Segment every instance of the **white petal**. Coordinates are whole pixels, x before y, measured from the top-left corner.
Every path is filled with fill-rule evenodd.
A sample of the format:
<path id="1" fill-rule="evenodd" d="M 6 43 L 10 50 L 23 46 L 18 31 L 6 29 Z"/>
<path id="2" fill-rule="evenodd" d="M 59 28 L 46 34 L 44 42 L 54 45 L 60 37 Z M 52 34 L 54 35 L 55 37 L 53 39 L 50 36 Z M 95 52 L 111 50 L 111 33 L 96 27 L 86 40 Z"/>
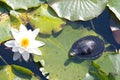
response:
<path id="1" fill-rule="evenodd" d="M 11 40 L 4 43 L 4 45 L 8 47 L 14 47 L 15 45 L 15 40 Z"/>
<path id="2" fill-rule="evenodd" d="M 12 36 L 16 39 L 18 37 L 19 33 L 17 29 L 11 28 Z"/>
<path id="3" fill-rule="evenodd" d="M 24 51 L 25 53 L 25 49 L 21 48 L 19 48 L 19 52 L 22 54 Z"/>
<path id="4" fill-rule="evenodd" d="M 18 60 L 21 56 L 19 52 L 15 52 L 17 53 L 14 53 L 13 58 L 14 61 Z"/>
<path id="5" fill-rule="evenodd" d="M 32 32 L 32 30 L 30 29 L 27 31 Z"/>
<path id="6" fill-rule="evenodd" d="M 16 47 L 20 47 L 19 43 L 17 43 L 19 42 L 15 40 L 15 45 Z"/>
<path id="7" fill-rule="evenodd" d="M 35 40 L 32 44 L 32 45 L 33 48 L 37 48 L 42 46 L 46 44 L 44 42 Z"/>
<path id="8" fill-rule="evenodd" d="M 33 32 L 34 39 L 38 34 L 39 32 L 39 29 L 35 29 Z"/>
<path id="9" fill-rule="evenodd" d="M 19 31 L 22 32 L 27 32 L 27 30 L 26 26 L 25 26 L 22 24 L 21 23 Z"/>
<path id="10" fill-rule="evenodd" d="M 30 53 L 32 53 L 38 55 L 42 55 L 42 53 L 39 49 L 35 48 L 36 49 L 30 49 Z"/>
<path id="11" fill-rule="evenodd" d="M 22 52 L 22 56 L 25 61 L 27 61 L 29 59 L 30 55 L 28 52 L 24 52 L 23 54 Z"/>
<path id="12" fill-rule="evenodd" d="M 18 52 L 19 50 L 19 48 L 14 46 L 12 49 L 13 52 Z"/>

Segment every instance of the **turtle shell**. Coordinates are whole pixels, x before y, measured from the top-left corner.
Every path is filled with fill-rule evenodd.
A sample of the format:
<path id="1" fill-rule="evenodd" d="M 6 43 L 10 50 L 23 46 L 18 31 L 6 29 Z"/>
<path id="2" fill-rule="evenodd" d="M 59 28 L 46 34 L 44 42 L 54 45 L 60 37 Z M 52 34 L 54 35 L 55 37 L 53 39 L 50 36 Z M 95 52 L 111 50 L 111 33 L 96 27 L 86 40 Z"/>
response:
<path id="1" fill-rule="evenodd" d="M 95 59 L 101 56 L 103 51 L 104 51 L 104 41 L 96 36 L 95 36 L 89 35 L 91 36 L 87 36 L 80 39 L 74 42 L 74 43 L 71 48 L 71 50 L 69 54 L 69 57 L 79 57 L 81 59 Z"/>

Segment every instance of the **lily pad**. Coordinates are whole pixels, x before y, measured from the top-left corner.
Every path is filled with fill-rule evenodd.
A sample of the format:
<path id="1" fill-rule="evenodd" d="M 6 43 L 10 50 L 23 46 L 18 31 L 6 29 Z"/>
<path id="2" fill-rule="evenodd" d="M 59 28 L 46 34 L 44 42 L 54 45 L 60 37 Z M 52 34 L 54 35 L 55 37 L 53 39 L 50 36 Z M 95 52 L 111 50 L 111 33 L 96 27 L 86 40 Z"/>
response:
<path id="1" fill-rule="evenodd" d="M 94 77 L 92 76 L 88 73 L 86 73 L 86 76 L 81 80 L 94 80 Z"/>
<path id="2" fill-rule="evenodd" d="M 120 78 L 120 63 L 119 65 L 120 62 L 119 57 L 120 59 L 120 54 L 116 54 L 115 52 L 106 52 L 103 54 L 105 55 L 95 61 L 95 63 L 97 63 L 101 68 L 101 70 L 108 74 L 110 74 L 115 77 L 115 80 L 119 80 Z"/>
<path id="3" fill-rule="evenodd" d="M 0 36 L 0 43 L 1 43 L 10 39 L 12 39 L 12 36 L 10 30 L 11 27 L 18 28 L 21 23 L 22 23 L 21 19 L 16 17 L 15 15 L 11 14 L 10 13 L 10 17 L 8 14 L 4 13 L 5 14 L 0 15 L 1 20 L 0 21 L 0 33 L 1 31 Z"/>
<path id="4" fill-rule="evenodd" d="M 73 43 L 80 38 L 81 38 L 88 35 L 94 35 L 98 36 L 97 35 L 94 31 L 90 30 L 87 29 L 82 27 L 83 26 L 79 27 L 76 27 L 78 29 L 72 29 L 75 28 L 75 25 L 73 28 L 69 25 L 67 25 L 61 33 L 60 32 L 58 37 L 58 34 L 51 36 L 48 38 L 38 38 L 38 39 L 43 41 L 47 44 L 44 47 L 40 48 L 43 54 L 42 56 L 34 56 L 34 59 L 36 62 L 41 60 L 42 58 L 45 62 L 45 67 L 44 65 L 45 71 L 46 71 L 50 73 L 50 80 L 60 80 L 58 79 L 65 80 L 79 80 L 83 78 L 84 76 L 85 78 L 86 73 L 88 73 L 89 66 L 91 62 L 91 61 L 79 59 L 72 59 L 68 57 L 68 56 L 70 49 L 71 48 Z"/>
<path id="5" fill-rule="evenodd" d="M 0 74 L 3 74 L 1 75 L 0 76 L 0 80 L 41 80 L 39 78 L 34 76 L 34 73 L 30 70 L 26 68 L 20 66 L 14 65 L 8 65 L 4 66 L 1 66 L 0 69 Z"/>
<path id="6" fill-rule="evenodd" d="M 53 32 L 58 32 L 62 30 L 63 26 L 65 23 L 62 19 L 58 18 L 56 14 L 54 12 L 47 4 L 42 4 L 44 5 L 41 5 L 38 9 L 28 16 L 30 21 L 30 24 L 34 26 L 36 28 L 40 28 L 40 33 L 49 34 L 51 34 L 53 30 Z"/>
<path id="7" fill-rule="evenodd" d="M 20 26 L 23 22 L 20 17 L 21 16 L 19 15 L 23 13 L 17 13 L 19 12 L 13 11 L 11 9 L 10 13 L 10 17 L 9 15 L 11 27 L 18 28 L 18 26 Z"/>
<path id="8" fill-rule="evenodd" d="M 82 20 L 84 21 L 89 20 L 96 17 L 102 13 L 105 8 L 107 4 L 108 0 L 47 0 L 48 4 L 53 8 L 58 15 L 60 17 L 65 18 L 72 21 L 78 20 Z"/>
<path id="9" fill-rule="evenodd" d="M 1 43 L 9 39 L 11 39 L 10 30 L 10 25 L 9 18 L 7 14 L 2 14 L 1 16 L 2 20 L 0 22 L 0 43 Z"/>
<path id="10" fill-rule="evenodd" d="M 0 0 L 5 3 L 13 9 L 23 9 L 27 10 L 27 9 L 32 7 L 36 7 L 40 5 L 40 1 L 38 0 Z"/>
<path id="11" fill-rule="evenodd" d="M 119 4 L 120 6 L 119 0 L 110 0 L 107 5 L 111 11 L 115 14 L 118 19 L 120 20 L 120 8 Z"/>
<path id="12" fill-rule="evenodd" d="M 92 62 L 91 66 L 89 70 L 89 72 L 93 77 L 94 75 L 94 79 L 92 79 L 92 80 L 96 79 L 94 80 L 115 80 L 114 76 L 110 73 L 108 75 L 106 72 L 102 71 L 100 66 L 97 64 L 93 62 Z"/>

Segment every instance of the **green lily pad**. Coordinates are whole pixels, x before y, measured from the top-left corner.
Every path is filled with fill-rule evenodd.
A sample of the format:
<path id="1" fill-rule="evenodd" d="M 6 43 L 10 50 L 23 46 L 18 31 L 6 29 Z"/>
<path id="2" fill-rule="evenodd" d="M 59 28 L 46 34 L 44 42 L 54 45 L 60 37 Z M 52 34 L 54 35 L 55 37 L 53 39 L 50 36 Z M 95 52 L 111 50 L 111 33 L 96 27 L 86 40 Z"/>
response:
<path id="1" fill-rule="evenodd" d="M 5 3 L 13 9 L 23 9 L 27 10 L 27 9 L 32 7 L 36 7 L 40 5 L 40 1 L 38 0 L 0 0 Z"/>
<path id="2" fill-rule="evenodd" d="M 82 27 L 81 25 L 81 27 L 77 27 L 76 26 L 72 27 L 69 25 L 68 24 L 60 34 L 59 32 L 59 36 L 55 35 L 51 36 L 48 38 L 37 38 L 40 40 L 46 43 L 46 45 L 44 47 L 40 48 L 43 54 L 42 56 L 34 56 L 34 59 L 36 62 L 41 60 L 42 58 L 45 62 L 45 67 L 44 65 L 45 71 L 46 71 L 50 73 L 50 80 L 60 80 L 58 79 L 65 80 L 78 80 L 83 78 L 84 76 L 85 78 L 86 73 L 88 73 L 89 66 L 91 62 L 91 61 L 86 60 L 82 61 L 84 60 L 74 59 L 69 59 L 68 55 L 69 53 L 69 51 L 73 43 L 80 38 L 81 38 L 88 35 L 97 35 L 94 31 L 90 30 L 87 29 Z M 78 29 L 72 29 L 75 28 L 75 27 Z"/>
<path id="3" fill-rule="evenodd" d="M 52 34 L 52 30 L 54 32 L 58 32 L 62 30 L 62 28 L 65 23 L 62 19 L 58 18 L 52 9 L 50 7 L 49 8 L 47 4 L 42 4 L 44 5 L 41 5 L 38 9 L 28 16 L 30 21 L 30 24 L 34 26 L 36 28 L 40 28 L 40 33 L 48 34 Z"/>
<path id="4" fill-rule="evenodd" d="M 11 36 L 10 28 L 13 27 L 18 29 L 20 25 L 22 22 L 20 18 L 15 16 L 16 15 L 10 14 L 10 17 L 8 14 L 4 13 L 5 14 L 0 15 L 1 19 L 0 24 L 0 33 L 1 31 L 0 36 L 0 43 L 4 43 L 2 42 L 6 41 L 10 39 L 12 39 L 12 34 Z"/>
<path id="5" fill-rule="evenodd" d="M 2 14 L 4 15 L 1 15 L 2 20 L 0 22 L 0 43 L 1 43 L 7 40 L 11 39 L 10 29 L 10 25 L 9 18 L 7 14 Z"/>
<path id="6" fill-rule="evenodd" d="M 17 13 L 19 12 L 13 11 L 11 9 L 10 14 L 9 18 L 10 16 L 10 21 L 11 27 L 18 28 L 19 28 L 19 27 L 23 22 L 20 17 L 21 16 L 19 15 L 23 13 Z"/>
<path id="7" fill-rule="evenodd" d="M 89 20 L 96 17 L 102 13 L 105 8 L 107 4 L 108 0 L 47 0 L 48 4 L 53 8 L 58 15 L 60 17 L 65 18 L 69 20 L 75 21 L 76 20 L 82 20 L 84 21 Z"/>
<path id="8" fill-rule="evenodd" d="M 115 77 L 115 80 L 119 80 L 120 78 L 120 63 L 119 65 L 120 62 L 119 57 L 120 59 L 120 54 L 117 54 L 113 52 L 106 52 L 105 51 L 104 56 L 101 57 L 94 62 L 97 63 L 101 68 L 101 70 L 108 74 L 110 74 Z"/>
<path id="9" fill-rule="evenodd" d="M 94 75 L 94 79 L 90 79 L 93 80 L 95 79 L 96 80 L 115 80 L 114 76 L 110 73 L 108 75 L 106 72 L 102 71 L 100 66 L 97 64 L 93 62 L 92 63 L 90 67 L 89 72 L 93 77 Z"/>
<path id="10" fill-rule="evenodd" d="M 20 66 L 14 65 L 7 65 L 5 66 L 1 66 L 0 68 L 0 72 L 1 76 L 0 74 L 0 80 L 41 80 L 39 78 L 34 76 L 34 73 L 30 70 L 26 68 Z"/>
<path id="11" fill-rule="evenodd" d="M 115 14 L 118 19 L 120 20 L 120 8 L 119 4 L 120 6 L 119 0 L 110 0 L 107 5 L 111 11 Z"/>
<path id="12" fill-rule="evenodd" d="M 86 76 L 81 80 L 94 80 L 94 77 L 92 76 L 88 73 L 86 73 Z"/>

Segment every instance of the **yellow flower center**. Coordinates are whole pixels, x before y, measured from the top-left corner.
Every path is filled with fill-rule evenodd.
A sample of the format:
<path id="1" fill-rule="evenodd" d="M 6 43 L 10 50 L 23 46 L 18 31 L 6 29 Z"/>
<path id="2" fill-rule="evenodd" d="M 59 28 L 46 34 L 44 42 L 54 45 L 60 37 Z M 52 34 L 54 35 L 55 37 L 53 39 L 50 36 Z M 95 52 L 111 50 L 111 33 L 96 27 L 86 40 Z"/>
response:
<path id="1" fill-rule="evenodd" d="M 21 41 L 21 46 L 26 48 L 27 47 L 28 47 L 30 42 L 28 38 L 23 38 Z"/>

